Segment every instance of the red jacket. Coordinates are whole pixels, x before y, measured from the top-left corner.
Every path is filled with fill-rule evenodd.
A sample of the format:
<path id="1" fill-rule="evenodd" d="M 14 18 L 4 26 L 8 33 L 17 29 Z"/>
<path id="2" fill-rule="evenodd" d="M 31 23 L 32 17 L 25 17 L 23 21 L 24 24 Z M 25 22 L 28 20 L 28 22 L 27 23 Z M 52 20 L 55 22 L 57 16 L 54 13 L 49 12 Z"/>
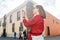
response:
<path id="1" fill-rule="evenodd" d="M 31 34 L 36 36 L 37 35 L 38 35 L 43 32 L 44 28 L 44 22 L 43 18 L 39 15 L 36 15 L 36 16 L 31 19 L 32 20 L 26 20 L 24 17 L 23 22 L 26 27 L 31 27 L 30 30 L 30 32 Z"/>

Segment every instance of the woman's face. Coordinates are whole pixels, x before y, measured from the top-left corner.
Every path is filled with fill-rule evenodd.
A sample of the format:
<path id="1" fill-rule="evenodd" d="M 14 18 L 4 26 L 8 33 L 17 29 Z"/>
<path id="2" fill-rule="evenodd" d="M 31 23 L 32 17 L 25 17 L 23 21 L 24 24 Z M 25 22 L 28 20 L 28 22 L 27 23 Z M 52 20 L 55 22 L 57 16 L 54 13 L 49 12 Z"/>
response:
<path id="1" fill-rule="evenodd" d="M 33 11 L 33 14 L 35 14 L 39 11 L 38 10 L 36 7 Z"/>

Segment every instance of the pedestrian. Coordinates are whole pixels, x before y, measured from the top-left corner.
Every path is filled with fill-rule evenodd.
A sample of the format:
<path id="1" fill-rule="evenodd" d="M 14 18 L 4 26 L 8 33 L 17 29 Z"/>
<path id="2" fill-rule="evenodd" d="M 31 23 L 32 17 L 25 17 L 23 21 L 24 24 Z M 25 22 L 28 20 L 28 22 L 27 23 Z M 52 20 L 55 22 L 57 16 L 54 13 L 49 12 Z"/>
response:
<path id="1" fill-rule="evenodd" d="M 24 40 L 27 40 L 27 31 L 25 29 L 23 33 L 24 37 Z"/>
<path id="2" fill-rule="evenodd" d="M 16 40 L 16 32 L 14 32 L 14 37 Z"/>
<path id="3" fill-rule="evenodd" d="M 22 40 L 23 40 L 22 33 L 20 30 L 19 35 L 19 39 Z"/>
<path id="4" fill-rule="evenodd" d="M 23 18 L 23 22 L 26 28 L 30 27 L 30 32 L 28 34 L 28 40 L 44 40 L 44 36 L 43 38 L 42 34 L 44 30 L 44 18 L 46 18 L 45 12 L 42 6 L 40 5 L 36 5 L 36 6 L 33 11 L 34 16 L 33 16 L 30 21 L 29 19 L 27 20 L 25 15 L 25 11 L 22 11 L 23 16 L 22 14 Z"/>

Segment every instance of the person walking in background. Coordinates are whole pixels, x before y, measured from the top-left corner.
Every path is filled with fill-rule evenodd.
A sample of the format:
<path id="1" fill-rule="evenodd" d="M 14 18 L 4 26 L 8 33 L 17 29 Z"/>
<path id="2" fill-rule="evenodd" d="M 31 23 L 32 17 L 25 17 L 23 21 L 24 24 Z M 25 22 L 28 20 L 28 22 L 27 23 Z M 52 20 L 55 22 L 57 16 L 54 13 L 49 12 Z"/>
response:
<path id="1" fill-rule="evenodd" d="M 27 40 L 27 31 L 25 29 L 23 33 L 24 35 L 24 40 Z"/>
<path id="2" fill-rule="evenodd" d="M 16 40 L 16 32 L 14 32 L 14 37 Z"/>
<path id="3" fill-rule="evenodd" d="M 46 18 L 45 12 L 42 6 L 40 5 L 36 5 L 36 6 L 33 11 L 34 16 L 33 17 L 31 20 L 27 20 L 25 16 L 25 11 L 22 11 L 23 16 L 22 14 L 23 18 L 23 22 L 26 28 L 30 27 L 30 32 L 28 34 L 28 40 L 44 40 L 44 36 L 43 38 L 42 34 L 44 30 L 44 18 Z"/>
<path id="4" fill-rule="evenodd" d="M 23 39 L 21 31 L 19 33 L 19 39 L 22 40 L 23 40 Z"/>

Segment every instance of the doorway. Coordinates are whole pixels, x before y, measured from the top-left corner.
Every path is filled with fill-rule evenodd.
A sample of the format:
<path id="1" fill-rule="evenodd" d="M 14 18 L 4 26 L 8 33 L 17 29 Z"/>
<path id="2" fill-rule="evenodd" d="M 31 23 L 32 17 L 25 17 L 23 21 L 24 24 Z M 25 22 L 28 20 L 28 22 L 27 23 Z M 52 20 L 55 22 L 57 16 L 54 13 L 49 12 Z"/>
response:
<path id="1" fill-rule="evenodd" d="M 50 29 L 48 25 L 47 28 L 47 35 L 50 36 Z"/>
<path id="2" fill-rule="evenodd" d="M 2 37 L 6 37 L 7 33 L 6 35 L 6 29 L 4 28 L 3 30 Z"/>

